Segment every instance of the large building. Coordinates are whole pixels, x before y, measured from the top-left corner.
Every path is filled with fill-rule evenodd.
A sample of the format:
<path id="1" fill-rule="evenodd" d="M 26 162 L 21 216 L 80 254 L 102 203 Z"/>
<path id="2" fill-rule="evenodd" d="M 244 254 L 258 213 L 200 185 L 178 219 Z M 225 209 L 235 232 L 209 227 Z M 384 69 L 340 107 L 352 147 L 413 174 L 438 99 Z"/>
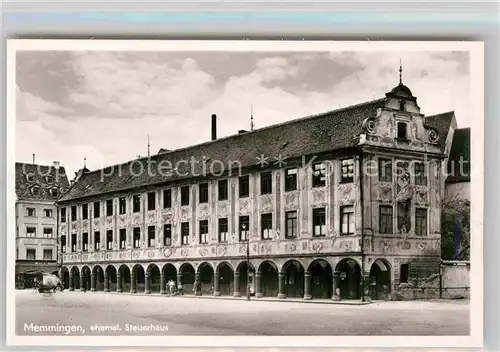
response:
<path id="1" fill-rule="evenodd" d="M 436 282 L 440 260 L 440 209 L 446 181 L 446 164 L 456 123 L 453 112 L 427 117 L 420 113 L 420 108 L 410 89 L 401 82 L 380 99 L 251 131 L 241 131 L 230 137 L 216 139 L 216 117 L 212 115 L 212 140 L 195 146 L 169 151 L 99 170 L 82 169 L 59 201 L 61 242 L 63 253 L 62 275 L 68 288 L 125 292 L 164 292 L 166 284 L 170 279 L 182 285 L 185 293 L 243 296 L 247 289 L 256 297 L 301 297 L 305 299 L 383 299 L 415 297 L 421 286 Z"/>
<path id="2" fill-rule="evenodd" d="M 53 166 L 49 166 L 24 163 L 16 163 L 15 168 L 16 190 L 16 270 L 16 288 L 31 287 L 31 277 L 28 272 L 36 271 L 53 272 L 58 273 L 59 269 L 58 258 L 57 217 L 56 200 L 68 188 L 69 184 L 64 168 L 56 162 Z"/>

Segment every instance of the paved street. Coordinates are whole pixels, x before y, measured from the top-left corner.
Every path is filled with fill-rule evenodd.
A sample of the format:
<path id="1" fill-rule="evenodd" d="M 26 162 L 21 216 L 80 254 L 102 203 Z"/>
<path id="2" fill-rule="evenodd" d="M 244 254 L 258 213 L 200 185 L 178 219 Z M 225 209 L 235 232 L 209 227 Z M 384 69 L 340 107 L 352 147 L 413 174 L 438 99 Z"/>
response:
<path id="1" fill-rule="evenodd" d="M 63 335 L 64 332 L 42 331 L 46 329 L 62 328 L 72 329 L 69 335 L 275 335 L 469 335 L 469 306 L 467 301 L 397 302 L 381 302 L 363 306 L 257 301 L 187 298 L 183 297 L 150 296 L 109 293 L 57 292 L 50 299 L 30 290 L 16 291 L 16 333 L 23 335 Z"/>

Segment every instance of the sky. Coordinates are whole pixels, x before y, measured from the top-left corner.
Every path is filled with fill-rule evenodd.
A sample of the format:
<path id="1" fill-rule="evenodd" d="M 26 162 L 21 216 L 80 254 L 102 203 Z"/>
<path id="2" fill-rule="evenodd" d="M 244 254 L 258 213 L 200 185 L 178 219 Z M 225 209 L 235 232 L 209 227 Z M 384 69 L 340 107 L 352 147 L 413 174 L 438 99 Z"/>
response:
<path id="1" fill-rule="evenodd" d="M 469 53 L 464 51 L 380 52 L 165 52 L 102 51 L 18 51 L 16 55 L 16 162 L 31 162 L 35 152 L 37 164 L 51 164 L 56 160 L 64 166 L 71 180 L 84 163 L 91 171 L 147 155 L 148 134 L 152 155 L 161 148 L 175 149 L 211 140 L 210 115 L 218 114 L 217 135 L 221 137 L 236 134 L 239 129 L 250 129 L 250 114 L 253 106 L 255 128 L 262 127 L 379 98 L 399 83 L 399 65 L 401 59 L 403 70 L 403 83 L 409 87 L 425 116 L 454 110 L 459 127 L 470 127 L 472 117 L 469 89 Z"/>

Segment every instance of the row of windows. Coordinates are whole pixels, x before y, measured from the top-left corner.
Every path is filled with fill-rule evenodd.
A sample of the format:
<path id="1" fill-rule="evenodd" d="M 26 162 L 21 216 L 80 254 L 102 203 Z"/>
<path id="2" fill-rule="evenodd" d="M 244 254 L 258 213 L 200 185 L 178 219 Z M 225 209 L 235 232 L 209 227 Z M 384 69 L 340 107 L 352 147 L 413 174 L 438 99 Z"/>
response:
<path id="1" fill-rule="evenodd" d="M 25 212 L 25 216 L 28 217 L 36 217 L 36 208 L 31 207 L 27 207 Z M 53 210 L 51 209 L 43 209 L 43 211 L 44 217 L 51 218 L 53 217 Z"/>
<path id="2" fill-rule="evenodd" d="M 37 196 L 40 195 L 40 187 L 36 185 L 30 188 L 30 190 L 32 194 Z M 59 195 L 59 190 L 56 188 L 52 188 L 49 190 L 49 194 L 53 197 L 58 197 Z"/>
<path id="3" fill-rule="evenodd" d="M 383 182 L 393 182 L 393 164 L 392 160 L 388 159 L 379 159 L 378 166 L 378 170 L 379 180 Z M 427 186 L 427 175 L 425 165 L 424 163 L 414 163 L 414 169 L 415 185 Z"/>
<path id="4" fill-rule="evenodd" d="M 36 261 L 36 249 L 26 249 L 26 260 Z M 53 260 L 53 253 L 52 249 L 44 249 L 43 252 L 43 260 Z"/>
<path id="5" fill-rule="evenodd" d="M 25 175 L 28 182 L 34 182 L 35 180 L 35 174 L 33 173 L 29 173 Z M 44 177 L 45 181 L 50 184 L 54 183 L 54 177 L 50 175 L 48 175 Z"/>
<path id="6" fill-rule="evenodd" d="M 322 187 L 326 185 L 326 165 L 324 162 L 313 164 L 313 168 L 312 183 L 313 187 Z M 352 182 L 354 177 L 354 159 L 346 159 L 342 161 L 342 170 L 341 174 L 342 182 Z M 270 194 L 273 192 L 272 171 L 267 171 L 260 174 L 260 186 L 261 194 Z M 297 189 L 297 168 L 290 168 L 285 170 L 285 191 L 292 191 Z M 246 198 L 250 195 L 249 179 L 249 175 L 239 176 L 239 198 Z M 218 180 L 218 201 L 228 200 L 228 179 Z M 199 189 L 198 195 L 200 204 L 209 202 L 209 183 L 202 183 L 198 185 Z M 180 196 L 181 206 L 186 206 L 190 205 L 190 190 L 189 186 L 180 187 Z M 170 188 L 163 191 L 163 208 L 172 208 L 172 192 Z M 156 210 L 156 192 L 149 192 L 147 195 L 147 211 Z M 141 212 L 141 200 L 140 195 L 134 195 L 132 201 L 132 212 Z M 125 196 L 118 199 L 118 214 L 125 214 L 127 211 L 127 204 Z M 109 199 L 105 201 L 105 212 L 106 216 L 110 216 L 114 215 L 113 204 L 113 200 Z M 101 215 L 101 202 L 93 202 L 93 217 L 98 219 Z M 82 220 L 88 219 L 89 215 L 88 208 L 89 204 L 82 204 Z M 77 205 L 71 206 L 71 221 L 77 221 Z M 66 222 L 66 208 L 61 208 L 61 222 Z"/>
<path id="7" fill-rule="evenodd" d="M 36 227 L 27 227 L 26 230 L 26 237 L 36 237 Z M 51 228 L 44 228 L 43 231 L 43 238 L 52 238 L 53 236 L 53 229 Z"/>
<path id="8" fill-rule="evenodd" d="M 379 232 L 383 234 L 394 234 L 393 225 L 394 220 L 393 213 L 393 206 L 381 205 L 379 208 Z M 427 236 L 427 209 L 423 208 L 416 208 L 415 213 L 415 235 L 420 236 Z"/>

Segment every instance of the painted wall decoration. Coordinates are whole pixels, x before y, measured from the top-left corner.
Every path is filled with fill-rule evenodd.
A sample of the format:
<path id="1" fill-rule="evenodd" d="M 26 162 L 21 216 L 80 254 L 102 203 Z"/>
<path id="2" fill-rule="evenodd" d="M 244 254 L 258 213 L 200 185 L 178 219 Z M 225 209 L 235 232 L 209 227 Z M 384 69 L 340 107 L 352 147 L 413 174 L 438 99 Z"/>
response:
<path id="1" fill-rule="evenodd" d="M 411 229 L 411 200 L 413 199 L 414 191 L 413 187 L 410 182 L 409 163 L 407 162 L 398 162 L 397 167 L 397 194 L 396 198 L 397 208 L 397 230 L 402 234 L 408 234 Z"/>

